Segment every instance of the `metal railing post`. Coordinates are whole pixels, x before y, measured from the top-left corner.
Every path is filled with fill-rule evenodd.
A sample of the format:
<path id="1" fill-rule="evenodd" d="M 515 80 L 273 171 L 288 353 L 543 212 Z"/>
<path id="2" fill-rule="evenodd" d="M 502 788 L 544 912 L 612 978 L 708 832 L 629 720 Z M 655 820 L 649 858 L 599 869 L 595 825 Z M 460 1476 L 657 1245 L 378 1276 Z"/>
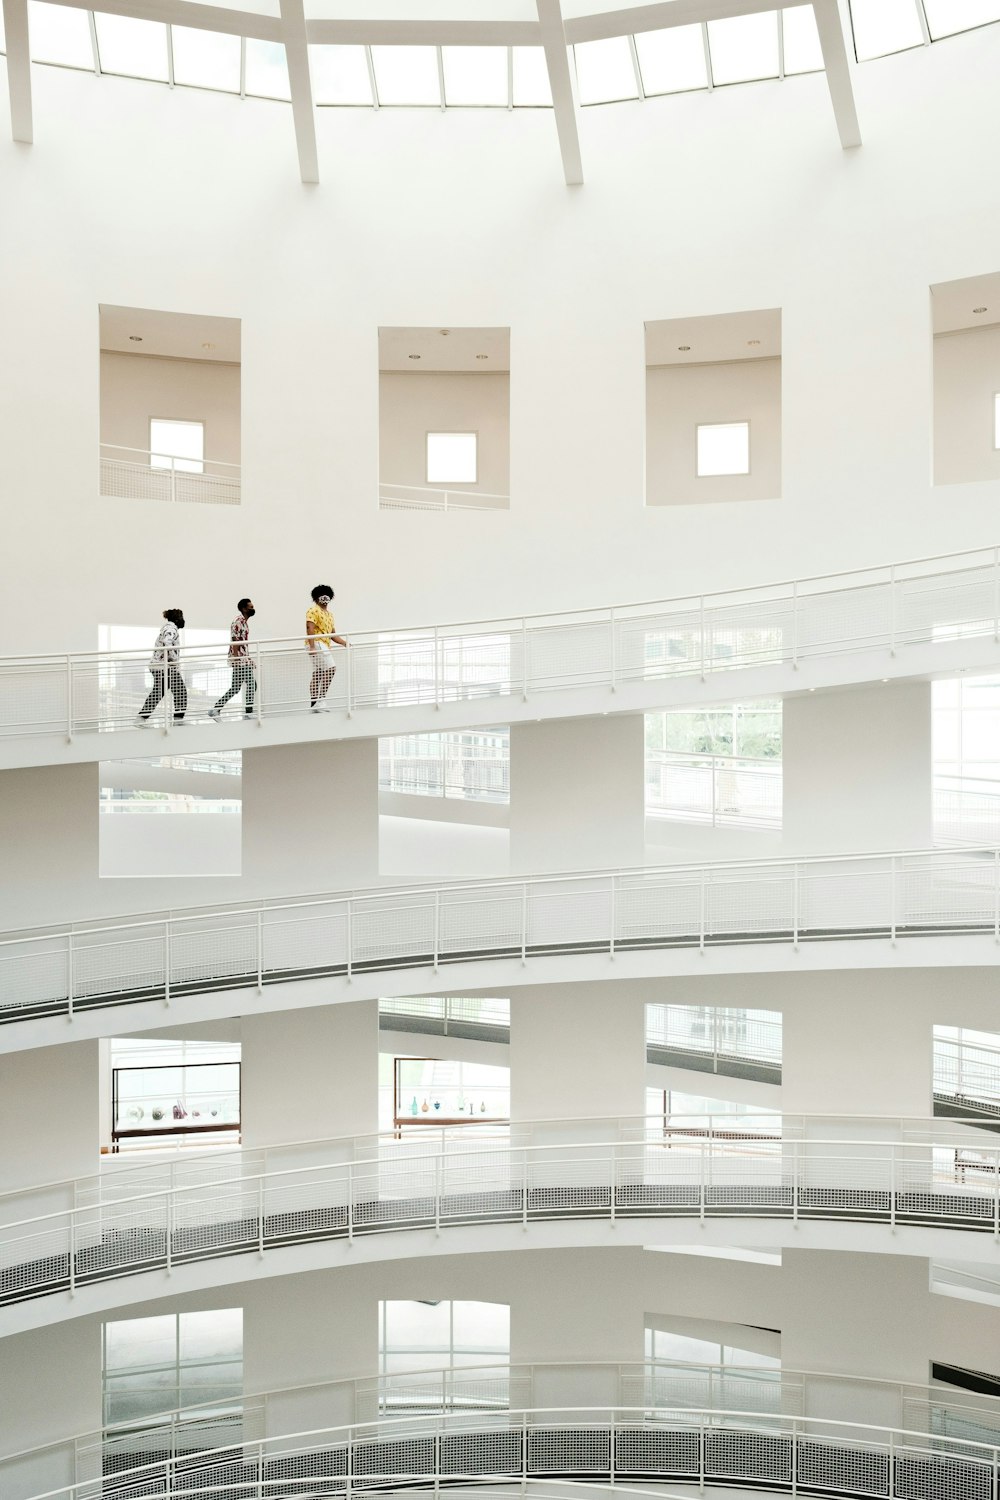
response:
<path id="1" fill-rule="evenodd" d="M 890 656 L 895 657 L 896 651 L 897 617 L 896 590 L 896 564 L 891 564 L 890 569 L 890 638 L 889 642 Z"/>
<path id="2" fill-rule="evenodd" d="M 888 1463 L 887 1490 L 888 1500 L 892 1500 L 895 1495 L 895 1432 L 890 1429 L 888 1443 Z"/>
<path id="3" fill-rule="evenodd" d="M 440 1237 L 441 1229 L 441 1200 L 443 1189 L 443 1156 L 439 1153 L 435 1159 L 435 1235 Z"/>
<path id="4" fill-rule="evenodd" d="M 171 953 L 170 930 L 170 921 L 168 916 L 164 924 L 164 1000 L 165 1006 L 169 1007 L 171 1002 L 171 992 L 170 988 L 171 978 Z"/>
<path id="5" fill-rule="evenodd" d="M 522 885 L 521 918 L 521 959 L 522 965 L 526 965 L 527 942 L 527 923 L 528 901 L 527 885 L 525 881 Z"/>
<path id="6" fill-rule="evenodd" d="M 612 693 L 617 690 L 617 643 L 615 610 L 612 606 L 609 612 L 610 638 L 610 686 Z"/>
<path id="7" fill-rule="evenodd" d="M 799 868 L 797 862 L 793 866 L 793 900 L 792 923 L 793 950 L 798 952 L 799 944 Z"/>
<path id="8" fill-rule="evenodd" d="M 346 651 L 345 673 L 346 685 L 346 716 L 349 720 L 353 715 L 353 649 L 349 644 Z"/>
<path id="9" fill-rule="evenodd" d="M 73 734 L 73 688 L 72 659 L 68 653 L 66 659 L 66 697 L 67 741 L 72 744 Z"/>
<path id="10" fill-rule="evenodd" d="M 714 829 L 717 825 L 717 806 L 718 798 L 717 794 L 718 790 L 717 777 L 717 760 L 713 754 L 710 761 L 711 791 L 711 824 Z"/>
<path id="11" fill-rule="evenodd" d="M 890 937 L 892 946 L 896 946 L 897 932 L 896 898 L 897 894 L 897 863 L 895 855 L 890 857 Z"/>
<path id="12" fill-rule="evenodd" d="M 440 659 L 439 627 L 434 625 L 433 632 L 434 674 L 434 704 L 436 710 L 441 708 L 441 682 Z"/>
<path id="13" fill-rule="evenodd" d="M 176 461 L 174 457 L 170 457 L 170 502 L 176 502 Z"/>
<path id="14" fill-rule="evenodd" d="M 347 1236 L 349 1245 L 353 1244 L 354 1232 L 354 1216 L 353 1212 L 354 1182 L 353 1162 L 349 1162 L 347 1176 Z"/>
<path id="15" fill-rule="evenodd" d="M 616 1192 L 618 1175 L 617 1170 L 618 1161 L 616 1147 L 612 1145 L 609 1164 L 609 1192 L 610 1224 L 612 1228 L 616 1227 Z"/>
<path id="16" fill-rule="evenodd" d="M 258 908 L 256 919 L 256 941 L 257 963 L 257 985 L 258 993 L 262 995 L 263 987 L 263 973 L 264 969 L 263 946 L 263 931 L 262 908 Z"/>
<path id="17" fill-rule="evenodd" d="M 704 1228 L 706 1215 L 706 1182 L 707 1174 L 706 1145 L 704 1141 L 700 1142 L 699 1202 L 699 1222 Z"/>
<path id="18" fill-rule="evenodd" d="M 706 677 L 706 648 L 705 625 L 705 603 L 703 595 L 699 599 L 699 643 L 700 677 L 703 682 Z"/>
<path id="19" fill-rule="evenodd" d="M 791 662 L 793 670 L 798 670 L 798 580 L 792 582 L 792 623 Z"/>
<path id="20" fill-rule="evenodd" d="M 528 1225 L 529 1181 L 528 1165 L 529 1161 L 527 1148 L 522 1148 L 522 1229 L 526 1232 Z"/>
<path id="21" fill-rule="evenodd" d="M 528 640 L 526 618 L 522 616 L 521 623 L 521 653 L 522 701 L 528 701 Z"/>
<path id="22" fill-rule="evenodd" d="M 895 1233 L 896 1227 L 896 1199 L 897 1185 L 896 1162 L 896 1143 L 892 1142 L 890 1146 L 890 1224 L 891 1232 Z"/>
<path id="23" fill-rule="evenodd" d="M 67 998 L 68 1018 L 71 1022 L 74 1018 L 75 982 L 75 951 L 72 930 L 67 935 Z"/>
<path id="24" fill-rule="evenodd" d="M 167 1276 L 172 1275 L 172 1263 L 173 1249 L 172 1245 L 174 1221 L 174 1194 L 169 1188 L 165 1195 L 165 1265 Z"/>
<path id="25" fill-rule="evenodd" d="M 993 1233 L 995 1239 L 1000 1240 L 1000 1149 L 995 1153 L 994 1172 L 994 1194 L 993 1217 Z"/>
<path id="26" fill-rule="evenodd" d="M 993 863 L 994 893 L 994 934 L 995 942 L 1000 943 L 1000 850 L 995 850 Z"/>
<path id="27" fill-rule="evenodd" d="M 610 878 L 609 914 L 610 918 L 609 958 L 613 960 L 615 956 L 615 946 L 617 903 L 616 899 L 617 889 L 617 877 L 613 872 Z"/>
<path id="28" fill-rule="evenodd" d="M 702 870 L 700 876 L 699 900 L 700 904 L 699 919 L 699 951 L 704 956 L 706 940 L 706 872 Z"/>
<path id="29" fill-rule="evenodd" d="M 521 1483 L 522 1493 L 526 1492 L 528 1475 L 528 1425 L 527 1412 L 522 1414 L 521 1455 L 522 1459 L 521 1470 Z"/>
<path id="30" fill-rule="evenodd" d="M 440 890 L 434 890 L 434 931 L 433 954 L 433 972 L 437 975 L 439 967 L 440 937 Z"/>
<path id="31" fill-rule="evenodd" d="M 706 1443 L 705 1420 L 704 1413 L 699 1417 L 698 1446 L 698 1484 L 700 1492 L 704 1490 L 706 1477 Z"/>
<path id="32" fill-rule="evenodd" d="M 258 1221 L 258 1253 L 260 1258 L 264 1258 L 265 1248 L 265 1206 L 264 1177 L 262 1173 L 258 1178 L 258 1203 L 257 1207 Z"/>
<path id="33" fill-rule="evenodd" d="M 791 1142 L 792 1148 L 792 1222 L 797 1228 L 799 1215 L 800 1189 L 799 1144 L 796 1139 Z"/>
<path id="34" fill-rule="evenodd" d="M 69 1216 L 68 1276 L 69 1286 L 69 1295 L 74 1298 L 76 1291 L 76 1210 L 71 1210 Z"/>
<path id="35" fill-rule="evenodd" d="M 345 903 L 346 917 L 346 978 L 348 983 L 352 982 L 353 954 L 353 919 L 352 902 L 349 897 Z"/>
<path id="36" fill-rule="evenodd" d="M 994 624 L 994 641 L 1000 641 L 1000 546 L 995 546 L 993 550 L 994 554 L 993 563 Z"/>

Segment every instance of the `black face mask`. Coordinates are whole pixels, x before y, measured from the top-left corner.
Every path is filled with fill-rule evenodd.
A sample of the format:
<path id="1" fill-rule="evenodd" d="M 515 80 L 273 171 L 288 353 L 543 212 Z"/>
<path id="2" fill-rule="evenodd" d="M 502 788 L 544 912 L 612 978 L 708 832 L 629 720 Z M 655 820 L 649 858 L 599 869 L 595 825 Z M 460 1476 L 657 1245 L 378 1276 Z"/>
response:
<path id="1" fill-rule="evenodd" d="M 185 629 L 185 620 L 182 615 L 175 623 L 179 629 Z"/>
<path id="2" fill-rule="evenodd" d="M 249 608 L 245 613 L 245 618 L 249 619 L 255 615 L 256 611 L 254 608 Z"/>

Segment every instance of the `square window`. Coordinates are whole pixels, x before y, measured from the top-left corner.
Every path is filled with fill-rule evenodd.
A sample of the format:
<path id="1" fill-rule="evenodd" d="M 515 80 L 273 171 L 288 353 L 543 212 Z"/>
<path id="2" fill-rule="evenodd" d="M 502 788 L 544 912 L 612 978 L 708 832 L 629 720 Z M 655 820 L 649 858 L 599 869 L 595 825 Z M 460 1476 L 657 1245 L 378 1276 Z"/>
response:
<path id="1" fill-rule="evenodd" d="M 513 81 L 513 107 L 551 107 L 552 103 L 550 84 L 544 53 L 542 47 L 516 46 L 512 49 Z"/>
<path id="2" fill-rule="evenodd" d="M 749 422 L 699 424 L 697 428 L 697 477 L 745 475 L 750 473 L 749 450 Z"/>
<path id="3" fill-rule="evenodd" d="M 181 472 L 203 473 L 204 469 L 204 424 L 200 422 L 150 418 L 150 467 L 172 469 Z"/>
<path id="4" fill-rule="evenodd" d="M 94 70 L 94 60 L 88 15 L 85 11 L 48 3 L 43 0 L 29 0 L 29 25 L 32 60 Z"/>
<path id="5" fill-rule="evenodd" d="M 290 100 L 290 88 L 284 44 L 247 37 L 245 55 L 245 91 L 247 95 L 286 101 Z"/>
<path id="6" fill-rule="evenodd" d="M 314 44 L 309 47 L 310 66 L 316 103 L 320 105 L 370 106 L 374 103 L 365 47 L 359 44 Z"/>
<path id="7" fill-rule="evenodd" d="M 708 83 L 706 58 L 702 28 L 699 23 L 636 35 L 635 41 L 644 92 L 648 95 L 706 88 Z"/>
<path id="8" fill-rule="evenodd" d="M 175 25 L 171 28 L 174 80 L 179 84 L 215 89 L 239 94 L 241 84 L 241 39 L 237 36 Z"/>
<path id="9" fill-rule="evenodd" d="M 475 484 L 477 480 L 477 459 L 478 435 L 474 432 L 427 432 L 427 484 Z"/>
<path id="10" fill-rule="evenodd" d="M 922 45 L 924 40 L 915 0 L 852 0 L 850 10 L 856 57 L 859 62 Z"/>
<path id="11" fill-rule="evenodd" d="M 164 82 L 168 81 L 167 29 L 165 24 L 124 16 L 94 12 L 101 71 Z"/>

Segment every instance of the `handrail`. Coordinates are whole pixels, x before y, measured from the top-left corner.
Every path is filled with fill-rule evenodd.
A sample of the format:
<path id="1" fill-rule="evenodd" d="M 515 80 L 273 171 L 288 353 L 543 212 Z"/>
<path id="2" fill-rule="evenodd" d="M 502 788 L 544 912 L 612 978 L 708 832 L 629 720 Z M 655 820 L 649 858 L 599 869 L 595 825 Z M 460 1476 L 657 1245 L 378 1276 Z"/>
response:
<path id="1" fill-rule="evenodd" d="M 513 1385 L 527 1381 L 532 1388 L 538 1371 L 586 1371 L 615 1376 L 618 1381 L 639 1379 L 658 1383 L 670 1377 L 699 1378 L 724 1386 L 745 1379 L 760 1381 L 762 1388 L 772 1388 L 785 1399 L 789 1390 L 813 1380 L 861 1393 L 876 1390 L 898 1394 L 903 1400 L 923 1402 L 952 1416 L 1000 1417 L 1000 1397 L 982 1393 L 975 1403 L 949 1400 L 949 1393 L 939 1385 L 790 1367 L 728 1364 L 650 1356 L 630 1361 L 587 1360 L 581 1361 L 535 1359 L 528 1363 L 497 1360 L 459 1367 L 437 1365 L 406 1372 L 378 1372 L 296 1384 L 245 1393 L 223 1402 L 216 1400 L 188 1404 L 78 1432 L 0 1456 L 0 1469 L 72 1445 L 78 1450 L 85 1445 L 113 1446 L 116 1438 L 147 1437 L 151 1430 L 197 1424 L 217 1416 L 230 1417 L 230 1412 L 220 1412 L 220 1406 L 239 1405 L 239 1416 L 251 1416 L 272 1400 L 326 1391 L 354 1393 L 355 1398 L 374 1394 L 379 1400 L 420 1387 L 426 1389 L 432 1380 L 440 1390 L 442 1403 L 461 1394 L 464 1386 L 476 1387 L 487 1374 Z M 662 1407 L 657 1383 L 648 1393 L 649 1405 Z"/>
<path id="2" fill-rule="evenodd" d="M 330 706 L 351 716 L 357 710 L 505 699 L 570 688 L 609 687 L 740 670 L 749 666 L 798 665 L 809 658 L 876 649 L 895 654 L 912 645 L 975 637 L 1000 638 L 1000 545 L 911 561 L 670 599 L 353 633 L 344 669 L 329 691 Z M 141 660 L 142 653 L 52 652 L 0 658 L 0 680 L 6 679 L 0 732 L 8 735 L 110 732 L 130 724 L 141 702 L 140 684 L 116 669 Z M 250 652 L 261 679 L 254 712 L 259 721 L 308 711 L 301 634 L 255 641 Z M 184 648 L 180 660 L 225 668 L 226 648 Z M 215 684 L 190 700 L 190 714 L 212 706 Z M 662 648 L 653 660 L 646 650 L 651 638 Z"/>
<path id="3" fill-rule="evenodd" d="M 115 453 L 132 453 L 147 458 L 157 457 L 168 461 L 158 466 L 167 469 L 177 464 L 192 462 L 198 462 L 215 467 L 233 470 L 238 475 L 242 466 L 238 463 L 203 457 L 197 460 L 190 459 L 180 455 L 170 455 L 155 449 L 141 449 L 125 445 L 107 443 L 102 441 L 100 445 L 101 450 L 109 450 Z M 178 470 L 195 475 L 203 471 L 195 470 Z"/>
<path id="4" fill-rule="evenodd" d="M 326 977 L 401 970 L 438 972 L 441 965 L 487 959 L 492 963 L 583 953 L 617 957 L 632 951 L 764 943 L 792 945 L 845 938 L 899 941 L 936 934 L 990 934 L 1000 944 L 1000 848 L 823 856 L 578 872 L 350 891 L 153 915 L 92 920 L 88 926 L 26 929 L 0 939 L 0 1022 L 76 1013 L 96 1006 L 170 1000 L 170 996 Z"/>
<path id="5" fill-rule="evenodd" d="M 946 1461 L 950 1493 L 979 1494 L 997 1500 L 998 1445 L 970 1439 L 954 1439 L 895 1426 L 802 1415 L 771 1414 L 714 1407 L 662 1407 L 651 1415 L 647 1406 L 604 1406 L 511 1408 L 496 1428 L 497 1413 L 475 1420 L 467 1413 L 406 1416 L 277 1435 L 203 1451 L 196 1459 L 162 1459 L 115 1474 L 116 1485 L 164 1487 L 168 1495 L 176 1492 L 177 1463 L 183 1463 L 183 1494 L 193 1497 L 231 1492 L 241 1479 L 261 1496 L 286 1493 L 294 1459 L 301 1454 L 311 1486 L 335 1478 L 348 1496 L 354 1482 L 365 1491 L 419 1479 L 438 1487 L 462 1479 L 477 1484 L 554 1474 L 617 1484 L 632 1477 L 705 1482 L 743 1480 L 777 1488 L 856 1496 L 861 1469 L 878 1466 L 887 1482 L 875 1492 L 893 1500 L 927 1492 Z M 92 1479 L 46 1492 L 36 1500 L 73 1500 L 93 1494 Z M 674 1441 L 661 1447 L 659 1438 L 692 1432 L 696 1440 L 686 1453 Z M 730 1439 L 720 1453 L 710 1437 L 722 1428 Z M 461 1436 L 461 1452 L 443 1454 L 450 1435 Z M 591 1439 L 596 1432 L 607 1438 L 603 1457 Z M 316 1459 L 332 1459 L 331 1446 L 338 1457 L 325 1474 Z M 470 1445 L 478 1430 L 483 1440 L 474 1453 Z M 745 1425 L 749 1441 L 736 1442 Z"/>
<path id="6" fill-rule="evenodd" d="M 528 1224 L 563 1219 L 652 1219 L 752 1217 L 788 1221 L 827 1220 L 958 1229 L 1000 1237 L 1000 1147 L 977 1147 L 976 1160 L 947 1171 L 942 1156 L 955 1141 L 917 1143 L 878 1139 L 742 1140 L 730 1133 L 710 1139 L 578 1141 L 523 1145 L 486 1142 L 481 1151 L 407 1152 L 390 1161 L 385 1155 L 240 1172 L 227 1180 L 175 1184 L 90 1205 L 69 1207 L 0 1226 L 0 1302 L 15 1303 L 142 1271 L 174 1270 L 179 1264 L 327 1239 L 348 1241 L 374 1234 L 490 1224 Z"/>

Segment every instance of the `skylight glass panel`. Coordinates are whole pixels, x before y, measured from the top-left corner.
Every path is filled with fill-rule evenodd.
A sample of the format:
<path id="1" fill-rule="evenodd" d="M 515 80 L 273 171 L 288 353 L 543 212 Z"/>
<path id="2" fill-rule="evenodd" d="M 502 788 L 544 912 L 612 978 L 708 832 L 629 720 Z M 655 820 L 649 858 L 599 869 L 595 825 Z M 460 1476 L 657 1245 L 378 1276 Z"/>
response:
<path id="1" fill-rule="evenodd" d="M 94 60 L 88 15 L 85 11 L 40 0 L 29 0 L 28 10 L 29 16 L 30 57 L 35 61 L 93 70 Z"/>
<path id="2" fill-rule="evenodd" d="M 917 11 L 917 0 L 851 0 L 850 8 L 857 60 L 861 61 L 922 45 L 923 35 Z"/>
<path id="3" fill-rule="evenodd" d="M 548 72 L 543 48 L 515 46 L 513 50 L 513 103 L 515 107 L 552 107 L 552 100 Z"/>
<path id="4" fill-rule="evenodd" d="M 290 90 L 284 44 L 250 38 L 246 38 L 245 89 L 248 95 L 290 101 Z"/>
<path id="5" fill-rule="evenodd" d="M 102 72 L 161 81 L 168 81 L 167 29 L 163 23 L 95 12 L 99 59 Z"/>
<path id="6" fill-rule="evenodd" d="M 686 25 L 664 30 L 636 34 L 635 41 L 644 92 L 648 95 L 671 93 L 708 87 L 707 66 L 701 25 Z"/>
<path id="7" fill-rule="evenodd" d="M 574 48 L 580 104 L 585 105 L 639 98 L 638 85 L 628 37 L 616 37 L 608 39 L 578 44 Z"/>
<path id="8" fill-rule="evenodd" d="M 935 40 L 962 31 L 1000 20 L 1000 0 L 924 0 L 924 8 L 931 37 Z"/>
<path id="9" fill-rule="evenodd" d="M 379 103 L 383 105 L 441 105 L 437 52 L 436 47 L 416 45 L 375 45 L 371 49 Z"/>
<path id="10" fill-rule="evenodd" d="M 784 73 L 788 75 L 823 70 L 824 62 L 812 4 L 788 8 L 782 12 Z"/>
<path id="11" fill-rule="evenodd" d="M 373 105 L 373 94 L 364 45 L 348 44 L 317 44 L 309 47 L 310 67 L 315 102 L 320 105 Z"/>
<path id="12" fill-rule="evenodd" d="M 240 93 L 241 39 L 237 36 L 174 25 L 172 31 L 174 77 L 175 83 Z"/>
<path id="13" fill-rule="evenodd" d="M 442 50 L 446 104 L 458 106 L 508 106 L 507 51 L 506 47 L 490 46 L 444 46 Z"/>
<path id="14" fill-rule="evenodd" d="M 765 12 L 707 22 L 713 83 L 723 85 L 777 77 L 779 72 L 778 25 L 776 12 Z"/>

